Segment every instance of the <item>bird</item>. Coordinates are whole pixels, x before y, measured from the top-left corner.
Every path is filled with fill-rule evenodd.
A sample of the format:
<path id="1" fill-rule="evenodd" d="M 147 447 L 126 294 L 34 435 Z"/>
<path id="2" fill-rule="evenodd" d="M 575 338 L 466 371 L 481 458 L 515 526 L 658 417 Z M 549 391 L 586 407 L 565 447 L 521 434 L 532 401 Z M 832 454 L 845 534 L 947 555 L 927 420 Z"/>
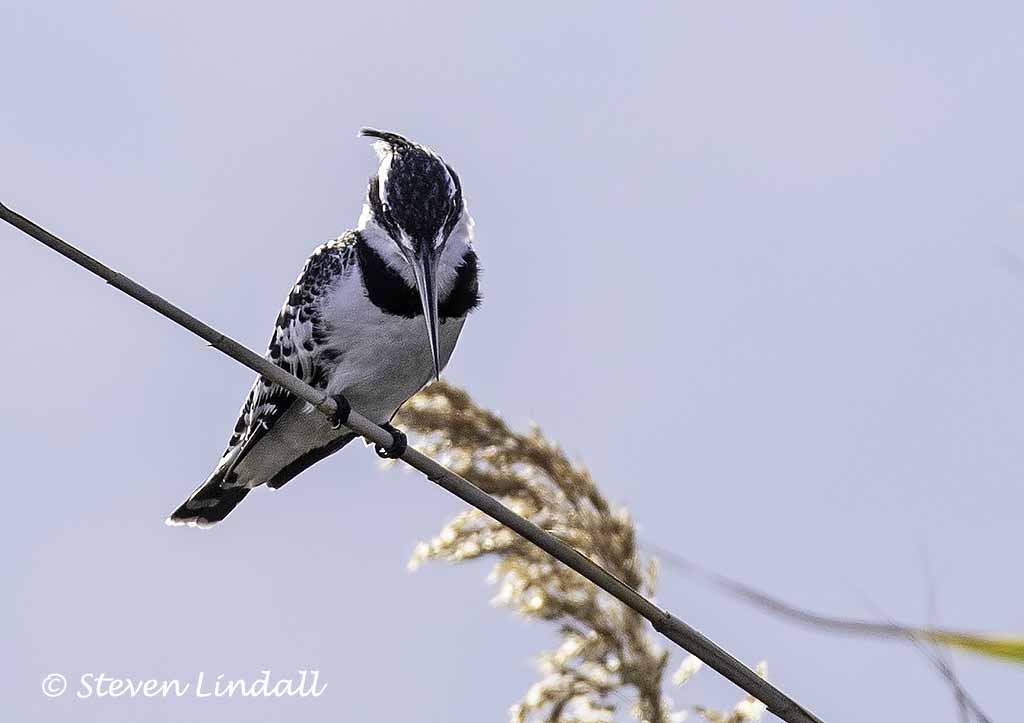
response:
<path id="1" fill-rule="evenodd" d="M 398 457 L 406 451 L 406 436 L 390 424 L 398 409 L 428 382 L 439 378 L 454 350 L 467 316 L 481 305 L 478 258 L 473 246 L 474 222 L 469 213 L 458 174 L 437 152 L 396 133 L 365 128 L 359 134 L 372 140 L 380 165 L 370 178 L 365 199 L 356 227 L 317 247 L 305 263 L 276 320 L 265 358 L 334 399 L 339 410 L 331 420 L 272 381 L 258 376 L 245 399 L 227 447 L 212 473 L 166 520 L 167 524 L 205 528 L 219 523 L 257 486 L 279 489 L 304 470 L 336 452 L 358 436 L 344 425 L 352 408 L 392 433 L 392 445 L 376 448 L 381 457 Z"/>

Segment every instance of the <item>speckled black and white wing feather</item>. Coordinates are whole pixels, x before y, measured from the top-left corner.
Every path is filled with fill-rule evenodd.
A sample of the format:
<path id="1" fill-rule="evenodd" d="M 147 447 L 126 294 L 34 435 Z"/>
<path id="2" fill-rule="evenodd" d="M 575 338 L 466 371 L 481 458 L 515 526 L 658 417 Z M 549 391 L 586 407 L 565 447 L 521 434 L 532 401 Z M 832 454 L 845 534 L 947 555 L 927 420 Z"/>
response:
<path id="1" fill-rule="evenodd" d="M 322 299 L 333 283 L 351 271 L 354 258 L 354 235 L 348 234 L 321 245 L 309 258 L 278 315 L 266 356 L 273 363 L 315 388 L 323 388 L 336 353 L 324 346 L 327 330 L 321 317 Z M 234 466 L 242 460 L 231 456 L 271 429 L 280 416 L 289 409 L 296 400 L 290 392 L 268 380 L 259 377 L 254 384 L 242 408 L 232 436 L 222 458 Z"/>
<path id="2" fill-rule="evenodd" d="M 355 234 L 348 233 L 319 246 L 306 262 L 299 277 L 281 309 L 268 347 L 267 359 L 315 388 L 324 388 L 338 351 L 325 345 L 328 333 L 322 314 L 324 298 L 341 278 L 351 273 L 355 264 Z M 258 444 L 294 406 L 299 413 L 311 411 L 306 403 L 297 400 L 290 392 L 261 376 L 254 383 L 241 410 L 227 447 L 215 471 L 168 519 L 169 524 L 209 525 L 221 520 L 255 486 L 269 481 L 271 487 L 279 487 L 315 460 L 310 461 L 290 474 L 284 469 L 270 479 L 245 478 L 240 465 Z"/>

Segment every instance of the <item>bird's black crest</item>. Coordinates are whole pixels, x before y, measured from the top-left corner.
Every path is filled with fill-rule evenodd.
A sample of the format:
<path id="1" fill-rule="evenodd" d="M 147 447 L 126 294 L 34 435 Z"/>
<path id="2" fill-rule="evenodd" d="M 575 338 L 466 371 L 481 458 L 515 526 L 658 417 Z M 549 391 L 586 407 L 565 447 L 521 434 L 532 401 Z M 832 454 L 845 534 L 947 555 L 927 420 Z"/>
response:
<path id="1" fill-rule="evenodd" d="M 461 184 L 453 169 L 436 154 L 398 134 L 364 128 L 360 135 L 377 139 L 387 144 L 390 151 L 389 165 L 384 188 L 379 175 L 371 178 L 368 193 L 368 199 L 376 220 L 394 239 L 403 230 L 416 244 L 431 243 L 439 233 L 450 234 L 459 220 L 463 207 Z"/>
<path id="2" fill-rule="evenodd" d="M 397 133 L 378 130 L 372 128 L 364 127 L 360 129 L 359 136 L 380 140 L 388 144 L 394 149 L 405 147 L 413 147 L 417 145 Z"/>

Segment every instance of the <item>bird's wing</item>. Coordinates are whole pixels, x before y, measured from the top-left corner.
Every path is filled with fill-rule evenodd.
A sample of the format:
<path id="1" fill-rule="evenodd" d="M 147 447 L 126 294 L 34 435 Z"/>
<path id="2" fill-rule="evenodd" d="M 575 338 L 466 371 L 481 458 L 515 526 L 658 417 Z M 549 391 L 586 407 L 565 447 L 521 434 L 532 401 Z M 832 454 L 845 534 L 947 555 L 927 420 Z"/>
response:
<path id="1" fill-rule="evenodd" d="M 326 387 L 328 370 L 325 366 L 332 354 L 323 348 L 326 333 L 325 324 L 321 317 L 322 297 L 339 277 L 350 272 L 354 264 L 354 238 L 348 234 L 322 245 L 310 256 L 284 304 L 277 319 L 266 356 L 271 362 L 315 388 Z M 260 376 L 254 383 L 241 410 L 232 435 L 220 465 L 228 465 L 228 474 L 289 409 L 297 399 L 284 388 Z"/>

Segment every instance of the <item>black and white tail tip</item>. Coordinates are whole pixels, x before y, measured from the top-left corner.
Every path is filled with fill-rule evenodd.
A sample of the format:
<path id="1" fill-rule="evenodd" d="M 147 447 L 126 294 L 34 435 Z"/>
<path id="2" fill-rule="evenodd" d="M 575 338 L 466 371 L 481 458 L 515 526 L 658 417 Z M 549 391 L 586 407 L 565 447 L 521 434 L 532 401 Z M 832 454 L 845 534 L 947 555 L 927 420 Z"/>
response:
<path id="1" fill-rule="evenodd" d="M 222 484 L 223 474 L 216 474 L 202 485 L 165 520 L 166 524 L 172 526 L 185 526 L 201 528 L 208 528 L 220 522 L 241 502 L 250 491 L 249 487 L 227 486 Z"/>

